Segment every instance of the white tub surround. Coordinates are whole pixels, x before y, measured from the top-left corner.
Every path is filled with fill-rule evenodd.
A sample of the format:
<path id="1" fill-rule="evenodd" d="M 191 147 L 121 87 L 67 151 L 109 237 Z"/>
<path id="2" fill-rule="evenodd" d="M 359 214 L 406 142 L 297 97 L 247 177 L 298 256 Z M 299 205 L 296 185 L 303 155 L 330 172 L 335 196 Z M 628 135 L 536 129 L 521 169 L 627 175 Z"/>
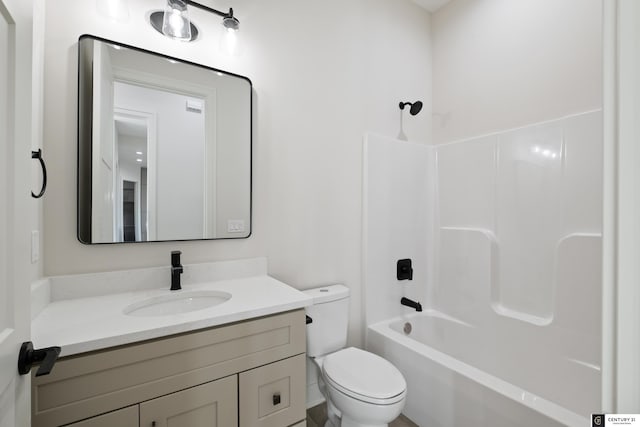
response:
<path id="1" fill-rule="evenodd" d="M 405 310 L 412 310 L 399 304 L 403 296 L 422 303 L 426 301 L 427 291 L 425 283 L 431 283 L 435 268 L 433 264 L 434 216 L 433 200 L 435 196 L 435 151 L 432 146 L 402 141 L 370 133 L 364 136 L 363 153 L 363 280 L 365 288 L 365 318 L 367 326 L 397 316 Z M 412 259 L 413 280 L 396 280 L 396 261 L 407 258 Z"/>
<path id="2" fill-rule="evenodd" d="M 364 155 L 365 185 L 363 247 L 367 348 L 386 357 L 402 371 L 409 385 L 406 414 L 420 425 L 477 426 L 512 425 L 550 425 L 531 415 L 532 411 L 565 425 L 585 425 L 590 414 L 599 410 L 601 386 L 602 168 L 602 110 L 596 110 L 457 142 L 426 147 L 369 135 Z M 413 281 L 396 281 L 395 262 L 401 258 L 413 258 Z M 421 302 L 425 310 L 421 317 L 399 303 L 402 296 Z M 455 417 L 455 408 L 476 406 L 476 418 Z M 404 321 L 411 321 L 413 332 L 407 337 L 403 333 Z M 481 398 L 468 398 L 470 389 L 477 390 Z M 510 421 L 513 413 L 524 422 Z M 456 369 L 463 365 L 474 369 Z"/>
<path id="3" fill-rule="evenodd" d="M 312 300 L 303 293 L 267 275 L 266 258 L 258 258 L 246 260 L 184 265 L 181 291 L 170 291 L 170 266 L 165 267 L 68 276 L 53 277 L 32 287 L 33 306 L 41 309 L 32 322 L 32 340 L 36 348 L 58 346 L 62 348 L 61 356 L 66 356 L 230 323 L 306 307 Z M 145 317 L 124 314 L 124 309 L 132 304 L 154 298 L 184 292 L 201 292 L 229 293 L 230 299 L 218 305 L 191 312 L 177 314 Z M 48 296 L 49 301 L 41 301 Z"/>

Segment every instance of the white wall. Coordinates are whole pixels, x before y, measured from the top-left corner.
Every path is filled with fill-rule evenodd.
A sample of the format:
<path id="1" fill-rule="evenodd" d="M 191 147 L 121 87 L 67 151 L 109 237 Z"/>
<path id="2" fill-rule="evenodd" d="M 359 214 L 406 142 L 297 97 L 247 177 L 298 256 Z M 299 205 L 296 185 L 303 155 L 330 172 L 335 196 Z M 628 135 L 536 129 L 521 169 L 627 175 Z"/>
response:
<path id="1" fill-rule="evenodd" d="M 482 0 L 454 0 L 433 15 L 433 112 L 433 139 L 434 143 L 449 142 L 601 108 L 602 102 L 602 0 Z"/>
<path id="2" fill-rule="evenodd" d="M 250 156 L 250 146 L 244 142 L 250 140 L 251 132 L 247 117 L 251 112 L 251 104 L 253 95 L 250 91 L 248 82 L 242 79 L 230 79 L 223 75 L 226 80 L 223 84 L 216 86 L 216 96 L 218 100 L 216 113 L 216 147 L 210 158 L 215 156 L 215 200 L 211 200 L 215 205 L 215 224 L 211 224 L 211 228 L 215 228 L 215 235 L 220 238 L 237 237 L 239 233 L 228 233 L 228 220 L 243 220 L 245 224 L 245 230 L 249 232 L 250 214 L 250 200 L 244 196 L 250 190 L 251 182 L 247 172 L 250 168 L 247 160 Z"/>
<path id="3" fill-rule="evenodd" d="M 300 289 L 340 281 L 352 289 L 351 339 L 360 342 L 361 294 L 361 163 L 362 135 L 366 130 L 393 136 L 398 132 L 398 102 L 420 99 L 427 103 L 430 98 L 430 16 L 409 0 L 364 0 L 319 2 L 239 0 L 232 4 L 242 26 L 243 56 L 227 58 L 218 51 L 219 18 L 194 9 L 190 13 L 203 32 L 203 39 L 191 44 L 179 43 L 161 36 L 144 21 L 148 10 L 162 8 L 162 2 L 147 0 L 128 2 L 131 9 L 128 23 L 114 23 L 97 15 L 93 0 L 48 0 L 47 4 L 45 76 L 45 129 L 50 174 L 48 198 L 45 202 L 45 273 L 49 275 L 167 265 L 171 249 L 183 250 L 183 261 L 188 263 L 268 255 L 271 274 Z M 76 136 L 77 38 L 85 32 L 251 77 L 254 85 L 253 220 L 252 236 L 246 240 L 86 246 L 76 240 Z M 427 141 L 430 134 L 428 113 L 405 120 L 405 131 L 411 140 Z M 211 1 L 213 7 L 225 8 L 229 5 Z"/>
<path id="4" fill-rule="evenodd" d="M 43 74 L 44 64 L 44 33 L 45 11 L 44 0 L 33 0 L 33 9 L 32 51 L 31 61 L 32 68 L 31 85 L 32 92 L 31 107 L 32 126 L 31 143 L 31 149 L 36 150 L 43 147 L 43 92 L 44 78 Z M 39 260 L 32 264 L 28 276 L 29 280 L 33 281 L 42 277 L 44 272 L 43 251 L 44 237 L 43 228 L 44 224 L 43 205 L 43 199 L 31 199 L 28 206 L 29 212 L 25 220 L 28 221 L 30 230 L 37 230 L 39 236 L 37 242 L 40 253 Z M 33 192 L 40 191 L 42 180 L 42 173 L 39 166 L 35 161 L 31 161 L 31 179 L 30 183 Z M 48 153 L 43 151 L 44 159 L 48 162 Z"/>

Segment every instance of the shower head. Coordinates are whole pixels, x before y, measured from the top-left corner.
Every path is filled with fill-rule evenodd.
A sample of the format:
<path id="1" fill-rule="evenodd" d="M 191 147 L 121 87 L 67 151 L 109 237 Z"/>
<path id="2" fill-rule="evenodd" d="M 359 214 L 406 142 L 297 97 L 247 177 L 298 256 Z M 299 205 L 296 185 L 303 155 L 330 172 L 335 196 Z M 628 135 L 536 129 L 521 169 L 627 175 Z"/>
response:
<path id="1" fill-rule="evenodd" d="M 423 104 L 421 101 L 417 101 L 413 103 L 409 102 L 400 102 L 399 104 L 399 108 L 404 111 L 405 106 L 409 105 L 410 106 L 410 110 L 409 111 L 412 116 L 414 116 L 418 114 L 421 110 L 423 106 Z"/>
<path id="2" fill-rule="evenodd" d="M 410 114 L 414 116 L 418 114 L 421 110 L 423 106 L 423 104 L 421 101 L 417 101 L 413 103 L 410 109 Z"/>

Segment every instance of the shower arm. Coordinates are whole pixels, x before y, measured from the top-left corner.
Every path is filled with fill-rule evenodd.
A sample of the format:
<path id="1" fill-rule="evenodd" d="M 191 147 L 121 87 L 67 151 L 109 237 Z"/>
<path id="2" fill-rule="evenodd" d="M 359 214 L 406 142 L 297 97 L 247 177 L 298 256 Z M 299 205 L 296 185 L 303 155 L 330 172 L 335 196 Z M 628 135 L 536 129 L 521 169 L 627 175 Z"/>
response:
<path id="1" fill-rule="evenodd" d="M 403 125 L 403 112 L 404 111 L 400 110 L 400 131 L 398 135 L 397 139 L 401 140 L 406 141 L 408 140 L 406 135 L 404 134 Z"/>

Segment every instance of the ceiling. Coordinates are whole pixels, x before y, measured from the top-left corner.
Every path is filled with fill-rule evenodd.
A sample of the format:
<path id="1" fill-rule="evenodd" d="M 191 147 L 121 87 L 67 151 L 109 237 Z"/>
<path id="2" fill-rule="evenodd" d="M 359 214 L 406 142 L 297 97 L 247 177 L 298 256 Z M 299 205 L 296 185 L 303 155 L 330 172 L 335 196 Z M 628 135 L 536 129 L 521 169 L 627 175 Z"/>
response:
<path id="1" fill-rule="evenodd" d="M 131 165 L 136 165 L 140 167 L 147 167 L 147 126 L 146 122 L 122 117 L 114 117 L 115 129 L 118 135 L 118 158 L 121 163 L 127 163 Z"/>
<path id="2" fill-rule="evenodd" d="M 119 135 L 129 136 L 137 138 L 144 138 L 146 141 L 147 135 L 147 125 L 145 121 L 127 120 L 122 117 L 114 117 L 115 126 L 116 130 Z"/>
<path id="3" fill-rule="evenodd" d="M 415 3 L 426 9 L 430 12 L 434 12 L 436 11 L 451 0 L 413 0 L 414 2 Z"/>

